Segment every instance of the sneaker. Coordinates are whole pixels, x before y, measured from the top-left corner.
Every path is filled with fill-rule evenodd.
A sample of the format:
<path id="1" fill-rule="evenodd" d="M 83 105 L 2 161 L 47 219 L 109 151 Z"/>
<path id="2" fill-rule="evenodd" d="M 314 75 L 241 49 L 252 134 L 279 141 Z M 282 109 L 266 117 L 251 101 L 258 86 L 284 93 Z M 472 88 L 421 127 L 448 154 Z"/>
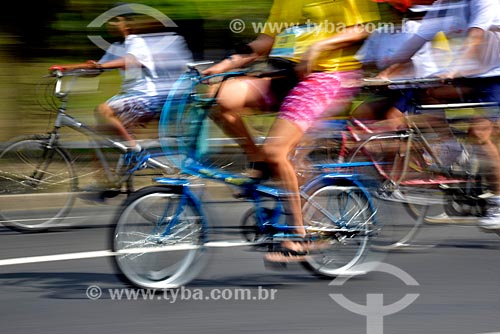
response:
<path id="1" fill-rule="evenodd" d="M 128 165 L 134 164 L 141 160 L 145 153 L 146 153 L 144 149 L 143 149 L 138 145 L 134 148 L 128 148 L 126 153 L 123 154 L 122 157 L 125 166 L 130 166 Z"/>
<path id="2" fill-rule="evenodd" d="M 485 217 L 481 218 L 478 224 L 479 227 L 483 229 L 492 230 L 500 230 L 500 207 L 499 205 L 495 203 L 490 206 L 487 210 Z"/>
<path id="3" fill-rule="evenodd" d="M 478 217 L 470 216 L 450 216 L 444 212 L 437 215 L 425 217 L 425 222 L 427 223 L 446 224 L 470 224 L 477 223 L 478 221 Z"/>
<path id="4" fill-rule="evenodd" d="M 408 202 L 408 201 L 407 197 L 399 190 L 397 189 L 393 191 L 388 191 L 380 190 L 375 192 L 375 196 L 380 199 L 383 200 L 398 202 Z"/>

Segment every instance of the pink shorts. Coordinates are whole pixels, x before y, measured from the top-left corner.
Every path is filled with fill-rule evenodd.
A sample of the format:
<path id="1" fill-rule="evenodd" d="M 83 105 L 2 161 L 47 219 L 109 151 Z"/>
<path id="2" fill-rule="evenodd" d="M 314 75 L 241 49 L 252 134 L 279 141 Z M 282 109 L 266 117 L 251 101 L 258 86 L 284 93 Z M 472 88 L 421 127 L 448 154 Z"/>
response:
<path id="1" fill-rule="evenodd" d="M 361 78 L 361 71 L 346 71 L 344 72 L 320 72 L 312 73 L 291 90 L 282 103 L 280 110 L 279 118 L 288 120 L 294 123 L 304 132 L 314 124 L 320 118 L 336 115 L 348 107 L 359 88 L 354 85 L 344 84 Z"/>

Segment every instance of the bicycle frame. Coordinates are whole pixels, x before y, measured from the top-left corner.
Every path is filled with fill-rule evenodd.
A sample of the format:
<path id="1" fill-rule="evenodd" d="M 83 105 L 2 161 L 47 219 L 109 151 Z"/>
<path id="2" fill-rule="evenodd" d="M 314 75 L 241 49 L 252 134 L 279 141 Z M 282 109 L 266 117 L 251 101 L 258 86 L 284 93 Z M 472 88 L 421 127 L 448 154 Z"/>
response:
<path id="1" fill-rule="evenodd" d="M 411 151 L 412 148 L 423 149 L 428 153 L 436 164 L 439 169 L 444 167 L 442 162 L 431 147 L 429 143 L 420 130 L 413 122 L 409 122 L 409 129 L 402 133 L 392 134 L 380 134 L 371 136 L 360 143 L 356 149 L 351 153 L 351 157 L 355 157 L 360 151 L 372 161 L 375 168 L 379 174 L 387 180 L 389 180 L 396 186 L 402 185 L 406 184 L 406 177 L 408 172 L 410 161 L 412 156 Z M 394 159 L 394 161 L 389 164 L 393 166 L 388 173 L 384 170 L 383 166 L 387 164 L 377 162 L 366 147 L 368 144 L 379 140 L 396 140 L 401 142 L 405 142 L 404 147 L 396 152 Z M 436 181 L 430 179 L 428 180 L 422 180 L 417 184 L 436 184 Z M 401 171 L 399 176 L 396 176 L 400 163 L 401 155 L 403 158 Z M 348 130 L 351 131 L 351 135 L 355 138 L 351 129 Z M 441 183 L 444 181 L 440 179 L 437 183 Z M 411 184 L 415 184 L 415 180 L 413 180 Z"/>
<path id="2" fill-rule="evenodd" d="M 354 151 L 350 152 L 351 160 L 360 153 L 373 162 L 378 174 L 386 180 L 390 181 L 394 187 L 402 185 L 420 186 L 431 185 L 437 185 L 448 183 L 470 182 L 470 177 L 463 178 L 452 177 L 446 172 L 447 168 L 419 127 L 414 121 L 405 115 L 406 129 L 395 133 L 387 133 L 374 134 L 362 121 L 352 118 L 352 125 L 348 125 L 342 133 L 341 150 L 341 161 L 346 158 L 348 136 L 357 143 Z M 368 88 L 374 88 L 386 87 L 383 89 L 398 90 L 442 86 L 444 80 L 437 78 L 413 80 L 377 81 L 368 81 Z M 434 165 L 432 172 L 438 174 L 437 178 L 430 177 L 407 180 L 411 160 L 414 155 L 412 149 L 420 154 L 426 151 Z M 376 141 L 394 141 L 402 143 L 396 151 L 390 170 L 386 171 L 384 167 L 387 163 L 382 164 L 376 160 L 366 146 Z M 414 99 L 406 113 L 413 115 L 422 110 L 434 110 L 499 106 L 494 102 L 467 102 L 421 105 Z M 368 138 L 362 140 L 353 128 L 355 127 L 368 134 Z M 445 82 L 451 84 L 455 80 L 449 80 Z"/>
<path id="3" fill-rule="evenodd" d="M 102 71 L 92 71 L 86 70 L 83 72 L 76 71 L 72 78 L 66 91 L 61 90 L 63 86 L 62 81 L 67 74 L 61 71 L 55 71 L 54 75 L 57 79 L 55 87 L 55 96 L 61 100 L 61 104 L 58 109 L 53 128 L 50 133 L 50 138 L 47 144 L 49 148 L 59 143 L 59 130 L 63 127 L 68 127 L 86 136 L 93 144 L 93 148 L 100 163 L 104 170 L 105 176 L 109 181 L 122 184 L 135 172 L 147 166 L 164 170 L 170 173 L 174 170 L 172 167 L 159 161 L 155 158 L 166 155 L 163 153 L 150 153 L 146 151 L 142 152 L 135 164 L 127 169 L 124 173 L 120 174 L 121 169 L 123 166 L 123 160 L 118 160 L 115 173 L 111 173 L 111 167 L 99 146 L 110 147 L 124 154 L 130 151 L 123 143 L 112 139 L 101 134 L 92 128 L 81 122 L 66 112 L 67 108 L 68 95 L 76 80 L 82 73 L 98 74 Z"/>
<path id="4" fill-rule="evenodd" d="M 245 194 L 245 199 L 251 203 L 256 224 L 252 228 L 256 228 L 258 233 L 269 238 L 278 234 L 290 234 L 295 227 L 288 220 L 289 215 L 287 211 L 286 203 L 289 193 L 277 187 L 263 184 L 256 180 L 247 178 L 240 174 L 227 172 L 217 169 L 207 168 L 201 165 L 194 164 L 189 167 L 191 171 L 189 174 L 212 180 L 219 181 L 238 188 Z M 344 183 L 356 187 L 369 199 L 368 204 L 373 213 L 370 218 L 374 226 L 378 225 L 375 216 L 377 211 L 366 186 L 357 174 L 331 172 L 319 175 L 309 182 L 305 187 L 301 187 L 300 194 L 302 200 L 319 212 L 322 217 L 327 219 L 335 228 L 329 228 L 323 232 L 331 234 L 338 233 L 355 233 L 360 231 L 353 229 L 349 230 L 349 222 L 339 221 L 307 194 L 309 190 L 321 184 L 329 184 L 333 186 L 339 186 Z M 197 186 L 186 179 L 159 178 L 155 180 L 159 184 L 181 188 L 182 198 L 189 198 L 202 213 L 202 201 L 192 188 Z M 343 163 L 341 164 L 326 164 L 316 165 L 317 169 L 346 168 L 371 166 L 371 163 Z M 173 218 L 161 234 L 168 235 L 169 231 L 179 222 Z M 207 221 L 203 219 L 204 229 L 211 231 Z M 270 240 L 265 239 L 260 241 L 264 243 Z M 264 204 L 271 202 L 271 207 Z M 367 233 L 373 233 L 372 229 Z"/>
<path id="5" fill-rule="evenodd" d="M 189 66 L 189 70 L 184 80 L 190 80 L 192 84 L 187 97 L 201 110 L 197 119 L 193 121 L 192 135 L 188 138 L 191 146 L 187 147 L 186 158 L 181 165 L 184 173 L 224 183 L 239 189 L 246 199 L 252 202 L 259 232 L 268 235 L 279 233 L 289 233 L 294 229 L 293 224 L 288 224 L 287 219 L 283 223 L 283 217 L 288 218 L 286 199 L 290 194 L 279 188 L 262 184 L 256 179 L 249 178 L 237 173 L 228 172 L 218 168 L 210 168 L 198 162 L 196 148 L 201 132 L 202 120 L 206 118 L 212 106 L 216 104 L 218 92 L 224 81 L 230 78 L 247 75 L 245 71 L 217 74 L 202 78 L 195 65 Z M 342 169 L 346 172 L 321 173 L 300 190 L 300 195 L 303 200 L 316 208 L 338 228 L 329 229 L 329 233 L 345 231 L 345 226 L 339 225 L 335 217 L 331 216 L 328 212 L 313 202 L 307 194 L 307 190 L 323 182 L 327 181 L 332 184 L 338 181 L 348 181 L 360 189 L 370 199 L 369 193 L 361 181 L 358 175 L 347 170 L 356 167 L 373 166 L 372 162 L 359 163 L 358 161 L 352 163 L 320 164 L 313 166 L 319 171 L 330 169 Z M 207 98 L 199 97 L 194 91 L 195 85 L 222 76 L 222 81 L 219 87 L 212 96 Z M 155 180 L 160 184 L 182 187 L 185 195 L 192 198 L 201 208 L 200 201 L 189 189 L 190 183 L 183 179 L 159 178 Z M 165 129 L 167 121 L 171 116 L 167 113 L 172 111 L 172 101 L 176 93 L 174 89 L 166 102 L 160 123 L 160 129 Z M 262 205 L 268 200 L 275 201 L 275 206 L 270 209 Z M 369 201 L 370 208 L 376 213 L 373 203 Z M 188 101 L 182 101 L 182 107 L 186 105 Z M 164 130 L 163 135 L 168 135 Z"/>

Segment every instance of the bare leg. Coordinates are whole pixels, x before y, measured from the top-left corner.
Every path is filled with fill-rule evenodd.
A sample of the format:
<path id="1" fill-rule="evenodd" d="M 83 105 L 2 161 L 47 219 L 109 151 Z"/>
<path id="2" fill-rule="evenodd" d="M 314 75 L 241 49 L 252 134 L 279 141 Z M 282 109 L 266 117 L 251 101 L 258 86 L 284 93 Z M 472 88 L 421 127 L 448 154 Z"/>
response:
<path id="1" fill-rule="evenodd" d="M 394 100 L 388 98 L 386 99 L 382 99 L 370 101 L 367 101 L 359 105 L 351 114 L 352 117 L 358 119 L 362 122 L 370 123 L 370 129 L 377 131 L 394 131 L 402 128 L 406 125 L 404 115 L 401 111 L 393 106 Z"/>
<path id="2" fill-rule="evenodd" d="M 127 130 L 119 119 L 115 115 L 114 111 L 108 104 L 104 103 L 99 105 L 96 109 L 96 114 L 102 118 L 105 122 L 105 124 L 110 126 L 112 130 L 124 139 L 129 142 L 133 148 L 136 144 L 135 140 L 132 136 Z"/>
<path id="3" fill-rule="evenodd" d="M 270 79 L 245 78 L 232 80 L 225 82 L 218 95 L 218 102 L 219 108 L 212 113 L 211 117 L 222 129 L 228 136 L 236 139 L 251 161 L 259 161 L 263 160 L 261 152 L 254 142 L 252 137 L 242 119 L 242 115 L 246 113 L 249 108 L 262 108 L 266 103 L 266 95 L 269 94 L 270 86 Z"/>
<path id="4" fill-rule="evenodd" d="M 264 144 L 262 149 L 268 163 L 275 176 L 281 180 L 283 188 L 289 192 L 289 206 L 293 219 L 293 223 L 295 227 L 295 233 L 301 235 L 305 235 L 305 231 L 302 219 L 301 204 L 298 182 L 294 167 L 289 159 L 289 154 L 296 146 L 303 135 L 303 131 L 294 124 L 287 120 L 277 118 L 270 131 L 268 138 Z"/>
<path id="5" fill-rule="evenodd" d="M 477 120 L 472 123 L 469 134 L 476 139 L 480 150 L 483 155 L 483 157 L 480 162 L 481 169 L 485 171 L 486 175 L 493 187 L 492 191 L 493 191 L 495 195 L 489 198 L 487 211 L 485 217 L 481 218 L 478 224 L 480 227 L 489 230 L 500 231 L 500 155 L 498 149 L 493 140 L 496 128 L 494 124 L 488 120 L 485 119 L 481 120 Z"/>
<path id="6" fill-rule="evenodd" d="M 490 176 L 493 186 L 494 184 L 493 190 L 496 196 L 500 196 L 500 154 L 496 145 L 493 141 L 494 136 L 493 135 L 495 129 L 495 125 L 490 121 L 486 119 L 479 119 L 472 122 L 469 131 L 469 135 L 472 141 L 476 142 L 478 144 L 483 156 L 481 163 L 487 165 L 486 169 L 491 173 Z"/>

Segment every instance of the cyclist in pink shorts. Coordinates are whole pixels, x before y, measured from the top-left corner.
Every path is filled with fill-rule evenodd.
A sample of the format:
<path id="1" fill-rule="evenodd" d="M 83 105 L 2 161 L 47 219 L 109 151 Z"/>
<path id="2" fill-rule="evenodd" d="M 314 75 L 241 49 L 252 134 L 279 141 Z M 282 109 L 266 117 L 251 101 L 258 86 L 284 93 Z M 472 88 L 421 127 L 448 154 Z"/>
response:
<path id="1" fill-rule="evenodd" d="M 304 239 L 305 242 L 295 241 L 307 235 L 302 218 L 297 176 L 289 156 L 305 133 L 321 117 L 337 114 L 347 106 L 357 91 L 353 82 L 361 76 L 361 64 L 356 60 L 355 55 L 361 43 L 370 34 L 365 28 L 367 24 L 380 19 L 378 5 L 371 0 L 360 0 L 356 1 L 338 0 L 312 2 L 305 0 L 286 1 L 282 0 L 275 0 L 267 22 L 270 27 L 273 23 L 312 22 L 324 24 L 295 26 L 278 32 L 267 29 L 254 41 L 249 44 L 251 50 L 246 54 L 238 54 L 209 68 L 204 74 L 218 73 L 249 64 L 260 56 L 268 56 L 272 60 L 278 59 L 284 63 L 288 62 L 292 64 L 292 71 L 301 81 L 287 93 L 280 108 L 279 114 L 271 128 L 263 147 L 257 147 L 250 137 L 241 120 L 240 115 L 245 108 L 261 107 L 272 101 L 276 96 L 271 80 L 248 78 L 227 81 L 220 91 L 219 98 L 220 114 L 216 120 L 229 135 L 238 138 L 242 147 L 261 172 L 261 177 L 268 173 L 282 182 L 282 187 L 290 193 L 289 205 L 294 231 L 290 233 L 292 237 L 282 243 L 284 251 L 266 254 L 266 260 L 280 262 L 301 261 L 312 245 Z M 292 77 L 287 83 L 293 82 Z"/>
<path id="2" fill-rule="evenodd" d="M 318 55 L 339 43 L 343 44 L 349 41 L 356 42 L 365 38 L 367 34 L 364 30 L 357 30 L 352 28 L 340 34 L 317 44 L 309 56 L 304 57 L 301 63 L 305 71 L 300 73 L 305 77 L 289 93 L 285 98 L 282 104 L 277 118 L 271 128 L 262 148 L 264 159 L 275 178 L 281 180 L 283 187 L 290 192 L 289 207 L 294 220 L 295 232 L 297 236 L 306 237 L 306 231 L 302 219 L 298 180 L 293 166 L 289 156 L 308 129 L 314 126 L 316 121 L 323 117 L 331 116 L 339 113 L 349 106 L 358 89 L 354 83 L 361 77 L 360 69 L 351 69 L 308 73 L 306 68 L 315 63 Z M 284 262 L 301 261 L 308 251 L 311 245 L 307 243 L 291 240 L 282 242 L 282 247 L 288 251 L 267 254 L 265 259 L 275 262 Z"/>
<path id="3" fill-rule="evenodd" d="M 346 72 L 325 72 L 313 73 L 309 75 L 294 88 L 282 103 L 278 117 L 293 123 L 304 133 L 320 118 L 325 116 L 325 113 L 331 115 L 344 110 L 350 104 L 353 97 L 358 90 L 355 86 L 343 86 L 342 82 L 353 82 L 360 79 L 360 73 L 357 71 L 350 71 Z"/>

